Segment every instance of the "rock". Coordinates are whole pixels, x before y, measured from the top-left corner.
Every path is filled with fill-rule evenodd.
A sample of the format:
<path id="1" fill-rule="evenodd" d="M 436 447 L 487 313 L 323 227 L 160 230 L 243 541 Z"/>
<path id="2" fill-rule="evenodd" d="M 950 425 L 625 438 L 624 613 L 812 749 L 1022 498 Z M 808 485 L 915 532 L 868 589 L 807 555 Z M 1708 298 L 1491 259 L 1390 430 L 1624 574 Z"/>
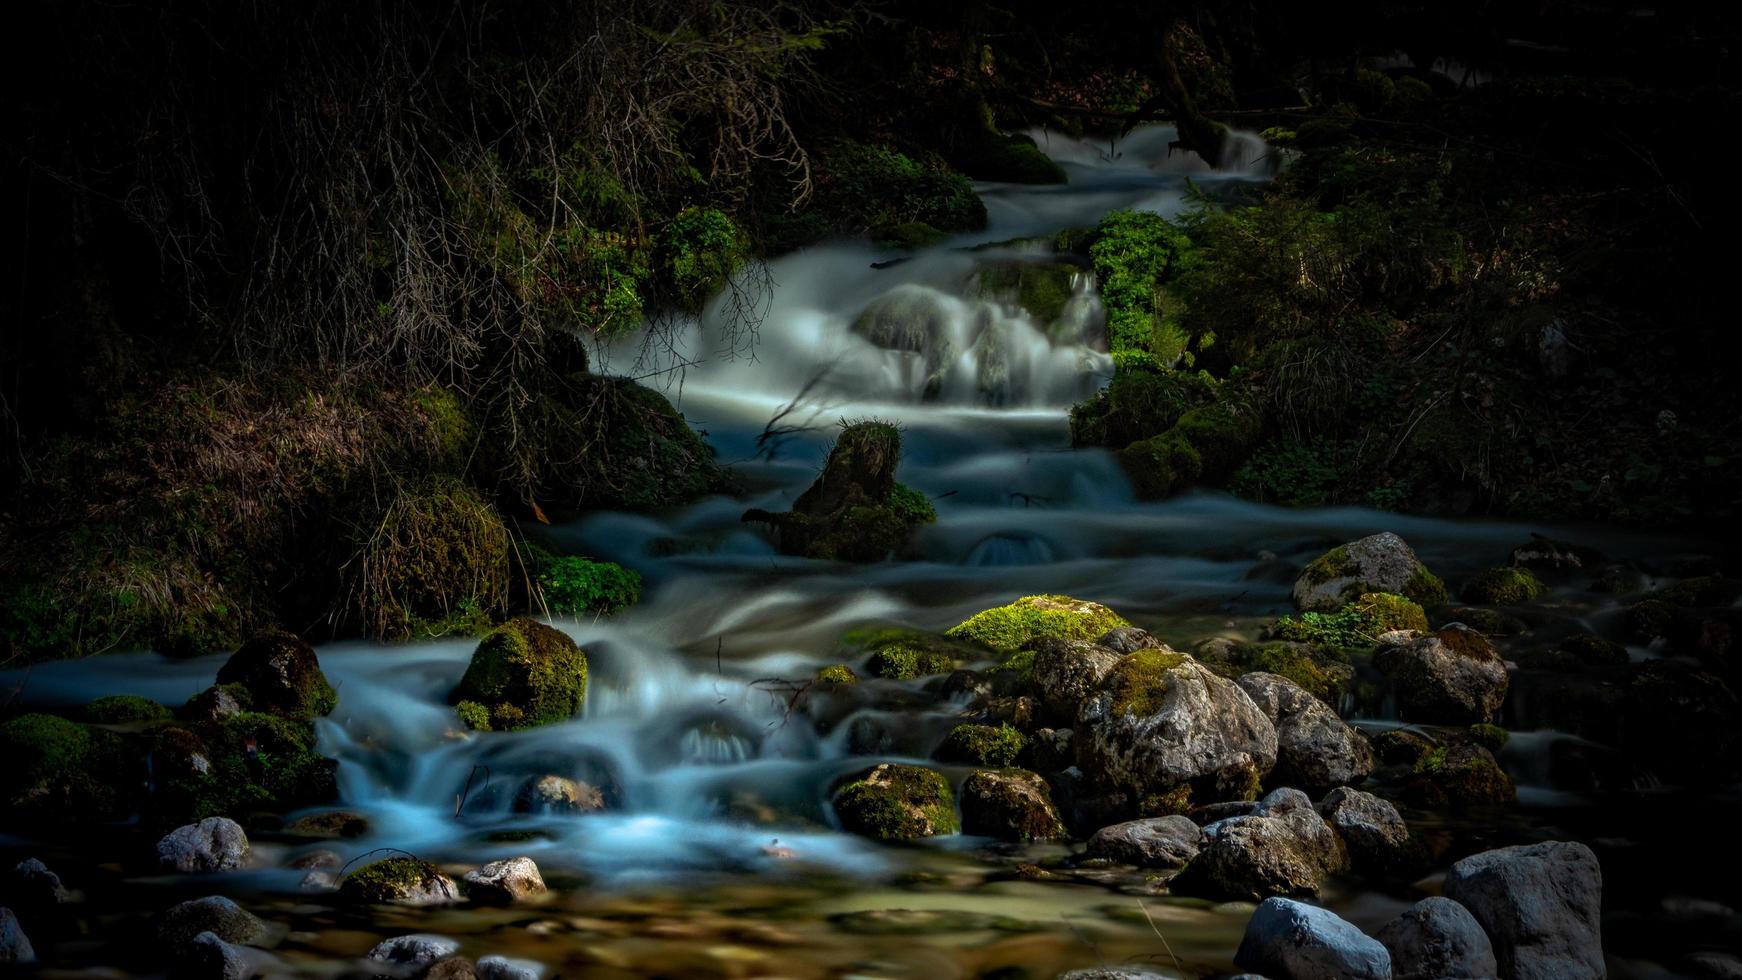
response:
<path id="1" fill-rule="evenodd" d="M 1033 647 L 1042 639 L 1055 639 L 1091 641 L 1117 628 L 1130 625 L 1105 605 L 1061 595 L 1034 595 L 1020 598 L 1008 605 L 982 611 L 946 631 L 946 636 L 976 643 L 995 651 L 1008 653 Z"/>
<path id="2" fill-rule="evenodd" d="M 1390 955 L 1385 947 L 1330 911 L 1284 898 L 1268 898 L 1260 904 L 1250 920 L 1234 959 L 1237 966 L 1277 980 L 1330 980 L 1337 977 L 1353 980 L 1388 980 L 1392 975 Z"/>
<path id="3" fill-rule="evenodd" d="M 497 954 L 480 958 L 476 965 L 476 972 L 479 980 L 541 980 L 544 972 L 543 966 L 533 961 L 504 957 Z"/>
<path id="4" fill-rule="evenodd" d="M 1084 702 L 1074 729 L 1079 764 L 1097 780 L 1141 799 L 1189 784 L 1216 799 L 1252 796 L 1260 779 L 1274 767 L 1277 750 L 1276 731 L 1269 720 L 1240 687 L 1186 655 L 1169 650 L 1149 649 L 1125 656 L 1110 670 L 1093 696 Z"/>
<path id="5" fill-rule="evenodd" d="M 1432 808 L 1460 808 L 1509 803 L 1515 798 L 1515 789 L 1511 779 L 1499 766 L 1489 749 L 1470 741 L 1459 741 L 1434 749 L 1415 762 L 1410 780 L 1405 787 L 1406 797 L 1412 804 Z"/>
<path id="6" fill-rule="evenodd" d="M 165 950 L 176 956 L 185 954 L 200 934 L 209 932 L 224 942 L 243 945 L 260 943 L 266 939 L 271 931 L 268 925 L 227 898 L 220 896 L 212 896 L 180 903 L 166 910 L 158 916 L 155 926 L 158 941 Z"/>
<path id="7" fill-rule="evenodd" d="M 1300 610 L 1332 612 L 1365 593 L 1389 593 L 1402 595 L 1426 607 L 1440 603 L 1446 599 L 1445 585 L 1427 570 L 1402 538 L 1391 532 L 1382 532 L 1335 548 L 1309 563 L 1295 582 L 1292 598 Z"/>
<path id="8" fill-rule="evenodd" d="M 249 980 L 257 972 L 247 953 L 240 947 L 227 942 L 214 932 L 204 931 L 195 936 L 181 955 L 177 976 L 196 980 Z"/>
<path id="9" fill-rule="evenodd" d="M 1070 728 L 1057 729 L 1043 728 L 1038 730 L 1030 737 L 1029 744 L 1030 757 L 1034 769 L 1044 775 L 1060 772 L 1074 765 L 1075 752 L 1073 743 L 1074 733 Z"/>
<path id="10" fill-rule="evenodd" d="M 959 827 L 948 782 L 937 772 L 921 767 L 881 764 L 860 773 L 839 787 L 832 796 L 834 810 L 844 829 L 849 832 L 880 839 L 897 840 L 955 833 Z"/>
<path id="11" fill-rule="evenodd" d="M 545 892 L 546 886 L 534 861 L 526 856 L 491 862 L 465 875 L 468 893 L 474 900 L 504 905 L 522 901 Z"/>
<path id="12" fill-rule="evenodd" d="M 1340 871 L 1347 866 L 1347 851 L 1341 839 L 1317 811 L 1309 797 L 1298 789 L 1283 787 L 1272 791 L 1260 800 L 1252 812 L 1253 816 L 1279 820 L 1286 825 L 1295 836 L 1303 853 L 1318 864 L 1327 873 Z"/>
<path id="13" fill-rule="evenodd" d="M 424 934 L 413 934 L 388 939 L 376 945 L 365 956 L 369 961 L 390 965 L 403 975 L 419 975 L 435 964 L 455 956 L 461 946 L 457 941 L 443 936 Z"/>
<path id="14" fill-rule="evenodd" d="M 1308 643 L 1285 641 L 1271 641 L 1253 644 L 1237 644 L 1230 642 L 1213 640 L 1201 646 L 1200 660 L 1219 673 L 1235 679 L 1257 671 L 1285 677 L 1329 705 L 1339 703 L 1343 693 L 1353 686 L 1355 671 L 1344 654 L 1320 649 Z"/>
<path id="15" fill-rule="evenodd" d="M 422 975 L 422 980 L 476 980 L 477 974 L 475 966 L 470 960 L 459 956 L 454 956 L 437 962 L 426 970 Z"/>
<path id="16" fill-rule="evenodd" d="M 1034 653 L 1033 686 L 1039 697 L 1043 715 L 1047 719 L 1066 726 L 1073 724 L 1084 701 L 1093 694 L 1101 681 L 1120 659 L 1121 653 L 1088 641 L 1051 638 L 1036 643 Z"/>
<path id="17" fill-rule="evenodd" d="M 1069 971 L 1057 975 L 1056 980 L 1168 980 L 1173 974 L 1161 973 L 1139 968 L 1124 967 L 1114 968 L 1097 967 L 1093 968 Z"/>
<path id="18" fill-rule="evenodd" d="M 1395 806 L 1375 795 L 1348 787 L 1337 787 L 1318 804 L 1318 812 L 1345 843 L 1354 870 L 1366 874 L 1386 874 L 1408 867 L 1413 852 L 1407 826 Z"/>
<path id="19" fill-rule="evenodd" d="M 1400 644 L 1383 643 L 1375 653 L 1374 664 L 1392 681 L 1401 714 L 1410 721 L 1466 725 L 1495 719 L 1510 685 L 1504 663 L 1485 637 L 1473 630 L 1454 625 Z"/>
<path id="20" fill-rule="evenodd" d="M 1129 654 L 1144 649 L 1168 649 L 1167 645 L 1147 631 L 1136 627 L 1126 626 L 1112 629 L 1095 641 L 1097 645 L 1121 654 Z"/>
<path id="21" fill-rule="evenodd" d="M 1583 570 L 1588 571 L 1602 567 L 1607 560 L 1601 553 L 1589 548 L 1533 534 L 1531 542 L 1515 547 L 1511 553 L 1511 564 L 1535 571 L 1569 573 Z"/>
<path id="22" fill-rule="evenodd" d="M 999 726 L 965 724 L 954 726 L 934 755 L 938 760 L 998 768 L 1014 766 L 1028 741 L 1020 731 L 1006 723 Z"/>
<path id="23" fill-rule="evenodd" d="M 1498 967 L 1490 940 L 1480 925 L 1465 907 L 1448 898 L 1437 896 L 1423 899 L 1379 930 L 1375 937 L 1390 951 L 1394 980 L 1437 980 L 1441 978 L 1486 978 L 1499 976 Z"/>
<path id="24" fill-rule="evenodd" d="M 21 907 L 28 909 L 61 904 L 71 901 L 73 896 L 64 886 L 60 878 L 42 862 L 35 858 L 27 858 L 13 868 L 0 892 Z"/>
<path id="25" fill-rule="evenodd" d="M 517 793 L 512 804 L 513 811 L 519 813 L 546 814 L 580 814 L 598 811 L 606 808 L 602 791 L 587 783 L 555 775 L 545 775 L 528 780 Z"/>
<path id="26" fill-rule="evenodd" d="M 35 962 L 36 957 L 35 950 L 10 908 L 0 907 L 0 964 L 22 964 Z"/>
<path id="27" fill-rule="evenodd" d="M 1500 976 L 1522 980 L 1574 980 L 1605 977 L 1606 970 L 1601 941 L 1601 867 L 1592 851 L 1581 843 L 1553 841 L 1532 845 L 1502 848 L 1473 855 L 1454 864 L 1444 881 L 1444 896 L 1465 906 L 1492 942 Z"/>
<path id="28" fill-rule="evenodd" d="M 209 817 L 196 824 L 182 826 L 159 840 L 156 850 L 160 864 L 182 872 L 206 873 L 232 871 L 242 867 L 248 856 L 250 847 L 247 837 L 240 825 L 226 817 Z"/>
<path id="29" fill-rule="evenodd" d="M 1202 828 L 1199 852 L 1169 884 L 1174 893 L 1237 901 L 1258 901 L 1273 895 L 1310 895 L 1318 893 L 1325 876 L 1324 862 L 1307 847 L 1288 823 L 1274 817 L 1252 815 L 1227 818 Z"/>
<path id="30" fill-rule="evenodd" d="M 886 422 L 868 420 L 846 424 L 838 436 L 816 481 L 794 501 L 791 511 L 778 514 L 754 509 L 743 514 L 743 521 L 767 523 L 775 530 L 777 546 L 782 553 L 827 560 L 865 562 L 881 560 L 904 545 L 914 528 L 937 519 L 931 502 L 922 494 L 894 480 L 901 453 L 900 430 Z"/>
<path id="31" fill-rule="evenodd" d="M 1463 601 L 1480 605 L 1517 605 L 1536 599 L 1546 591 L 1544 584 L 1528 568 L 1512 567 L 1502 567 L 1483 571 L 1466 582 L 1459 593 Z"/>
<path id="32" fill-rule="evenodd" d="M 355 812 L 339 810 L 310 814 L 297 819 L 283 829 L 286 834 L 300 837 L 326 839 L 350 839 L 364 836 L 370 831 L 370 824 L 367 818 Z"/>
<path id="33" fill-rule="evenodd" d="M 126 751 L 121 734 L 41 712 L 18 715 L 0 724 L 0 826 L 60 828 L 69 822 L 88 823 L 124 820 L 133 810 L 131 791 L 142 783 L 145 773 L 136 754 Z"/>
<path id="34" fill-rule="evenodd" d="M 219 686 L 238 685 L 247 691 L 251 709 L 294 718 L 312 718 L 329 714 L 337 705 L 337 695 L 322 671 L 313 648 L 295 635 L 278 629 L 257 634 L 242 645 L 220 669 L 216 679 Z"/>
<path id="35" fill-rule="evenodd" d="M 456 902 L 459 898 L 457 885 L 432 864 L 412 858 L 392 858 L 369 864 L 348 874 L 340 884 L 341 897 L 350 903 L 363 904 L 439 905 Z"/>
<path id="36" fill-rule="evenodd" d="M 1362 781 L 1375 770 L 1375 757 L 1367 738 L 1343 721 L 1334 710 L 1290 680 L 1279 675 L 1259 672 L 1246 674 L 1237 682 L 1275 726 L 1278 748 L 1277 765 L 1272 778 L 1318 790 Z"/>
<path id="37" fill-rule="evenodd" d="M 449 702 L 458 707 L 462 718 L 475 726 L 480 717 L 487 717 L 490 730 L 516 730 L 567 721 L 581 709 L 587 688 L 588 668 L 586 655 L 567 634 L 527 618 L 515 618 L 490 632 L 476 649 L 458 686 L 449 696 Z"/>
<path id="38" fill-rule="evenodd" d="M 965 833 L 1017 842 L 1045 841 L 1063 838 L 1066 834 L 1046 782 L 1034 773 L 1019 769 L 977 770 L 965 780 L 961 789 L 962 828 Z"/>
<path id="39" fill-rule="evenodd" d="M 1171 869 L 1182 867 L 1198 853 L 1200 842 L 1200 828 L 1190 819 L 1181 814 L 1130 821 L 1101 828 L 1088 841 L 1087 850 L 1090 855 L 1141 867 Z"/>
<path id="40" fill-rule="evenodd" d="M 198 725 L 216 724 L 226 718 L 241 714 L 245 709 L 232 690 L 215 685 L 189 699 L 177 713 L 182 720 Z"/>

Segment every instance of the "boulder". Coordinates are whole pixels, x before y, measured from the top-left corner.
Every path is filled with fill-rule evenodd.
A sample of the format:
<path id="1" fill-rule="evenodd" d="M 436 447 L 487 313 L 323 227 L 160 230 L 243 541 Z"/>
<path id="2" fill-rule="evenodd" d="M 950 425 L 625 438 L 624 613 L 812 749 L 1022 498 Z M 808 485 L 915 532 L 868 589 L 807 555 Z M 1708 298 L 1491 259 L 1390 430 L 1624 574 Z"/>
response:
<path id="1" fill-rule="evenodd" d="M 964 724 L 953 727 L 934 755 L 938 760 L 981 766 L 1003 768 L 1015 765 L 1027 742 L 1027 737 L 1009 724 L 991 725 Z"/>
<path id="2" fill-rule="evenodd" d="M 176 975 L 191 980 L 248 980 L 258 973 L 250 957 L 242 947 L 227 942 L 214 932 L 206 931 L 195 936 L 179 956 L 180 962 Z"/>
<path id="3" fill-rule="evenodd" d="M 225 817 L 209 817 L 197 823 L 179 827 L 158 841 L 156 849 L 160 864 L 178 871 L 206 873 L 232 871 L 242 867 L 248 856 L 250 848 L 248 838 L 239 824 Z"/>
<path id="4" fill-rule="evenodd" d="M 490 632 L 476 649 L 461 680 L 448 699 L 471 725 L 485 718 L 491 730 L 516 730 L 567 721 L 581 709 L 587 688 L 588 670 L 586 655 L 567 634 L 528 618 L 515 618 Z"/>
<path id="5" fill-rule="evenodd" d="M 388 939 L 374 946 L 366 955 L 366 960 L 395 967 L 397 972 L 408 975 L 420 975 L 435 964 L 457 955 L 460 945 L 456 940 L 441 936 L 426 934 L 413 934 Z"/>
<path id="6" fill-rule="evenodd" d="M 1325 909 L 1284 898 L 1268 898 L 1259 905 L 1248 924 L 1234 960 L 1237 966 L 1276 980 L 1329 980 L 1336 977 L 1351 980 L 1388 980 L 1393 975 L 1389 952 L 1381 943 L 1363 934 L 1358 928 Z"/>
<path id="7" fill-rule="evenodd" d="M 218 686 L 237 685 L 246 691 L 252 709 L 294 718 L 309 718 L 328 715 L 337 705 L 337 694 L 322 671 L 313 648 L 295 635 L 278 629 L 257 634 L 244 643 L 219 670 L 216 678 Z"/>
<path id="8" fill-rule="evenodd" d="M 214 686 L 190 698 L 177 712 L 177 716 L 184 721 L 197 725 L 217 724 L 227 718 L 243 713 L 245 709 L 235 690 L 219 686 Z"/>
<path id="9" fill-rule="evenodd" d="M 1442 978 L 1486 978 L 1499 976 L 1498 966 L 1489 938 L 1469 911 L 1457 902 L 1440 895 L 1421 900 L 1378 931 L 1376 938 L 1390 951 L 1394 980 L 1438 980 Z"/>
<path id="10" fill-rule="evenodd" d="M 1500 767 L 1489 749 L 1471 740 L 1461 740 L 1435 748 L 1419 758 L 1412 767 L 1412 775 L 1404 787 L 1405 798 L 1414 805 L 1433 808 L 1466 808 L 1509 803 L 1515 799 L 1515 787 L 1507 773 Z"/>
<path id="11" fill-rule="evenodd" d="M 462 956 L 454 956 L 439 961 L 422 973 L 422 980 L 476 980 L 477 976 L 475 964 Z"/>
<path id="12" fill-rule="evenodd" d="M 1279 675 L 1259 672 L 1244 675 L 1237 682 L 1275 726 L 1278 749 L 1277 763 L 1273 779 L 1318 790 L 1362 781 L 1375 770 L 1375 756 L 1365 736 L 1344 722 L 1334 710 L 1290 680 Z"/>
<path id="13" fill-rule="evenodd" d="M 1187 655 L 1164 649 L 1145 649 L 1123 657 L 1104 678 L 1094 694 L 1083 703 L 1074 732 L 1079 764 L 1095 780 L 1140 799 L 1188 785 L 1218 799 L 1252 796 L 1260 779 L 1274 767 L 1277 751 L 1276 729 L 1239 685 L 1219 675 Z"/>
<path id="14" fill-rule="evenodd" d="M 341 898 L 353 904 L 394 904 L 419 906 L 449 904 L 459 900 L 456 884 L 432 864 L 413 858 L 391 858 L 369 864 L 350 873 L 340 883 Z"/>
<path id="15" fill-rule="evenodd" d="M 1303 853 L 1318 864 L 1327 873 L 1338 872 L 1347 867 L 1348 860 L 1346 848 L 1341 839 L 1318 812 L 1310 798 L 1302 791 L 1289 787 L 1275 789 L 1261 799 L 1252 811 L 1253 816 L 1278 820 L 1285 824 L 1295 836 Z"/>
<path id="16" fill-rule="evenodd" d="M 782 553 L 826 560 L 862 562 L 880 561 L 901 547 L 916 527 L 936 520 L 935 511 L 926 496 L 894 480 L 901 453 L 900 431 L 891 423 L 867 420 L 845 424 L 828 455 L 822 473 L 794 502 L 791 511 L 779 513 L 750 509 L 741 520 L 769 524 L 776 533 L 776 544 Z"/>
<path id="17" fill-rule="evenodd" d="M 1137 627 L 1126 626 L 1113 628 L 1096 640 L 1097 645 L 1121 654 L 1133 653 L 1143 649 L 1166 649 L 1167 645 L 1147 631 Z"/>
<path id="18" fill-rule="evenodd" d="M 31 909 L 67 903 L 73 899 L 71 892 L 64 886 L 59 876 L 38 859 L 29 858 L 18 863 L 7 876 L 4 885 L 0 885 L 0 892 L 20 907 Z"/>
<path id="19" fill-rule="evenodd" d="M 1608 560 L 1598 551 L 1572 543 L 1552 539 L 1533 533 L 1531 540 L 1513 549 L 1510 558 L 1513 565 L 1538 571 L 1570 573 L 1580 571 L 1589 571 L 1602 567 Z"/>
<path id="20" fill-rule="evenodd" d="M 545 892 L 546 887 L 536 863 L 527 856 L 491 862 L 465 875 L 468 894 L 473 900 L 494 904 L 506 905 L 525 900 Z"/>
<path id="21" fill-rule="evenodd" d="M 10 908 L 0 907 L 0 965 L 10 964 L 15 965 L 35 962 L 36 957 L 35 950 Z"/>
<path id="22" fill-rule="evenodd" d="M 1316 895 L 1326 877 L 1323 861 L 1308 849 L 1288 823 L 1273 817 L 1251 815 L 1226 818 L 1202 828 L 1199 851 L 1169 885 L 1174 893 L 1235 901 L 1258 901 L 1273 895 Z"/>
<path id="23" fill-rule="evenodd" d="M 603 810 L 606 805 L 602 792 L 590 784 L 556 775 L 545 775 L 528 780 L 516 794 L 511 806 L 514 812 L 537 814 L 581 814 Z"/>
<path id="24" fill-rule="evenodd" d="M 1376 795 L 1348 787 L 1338 787 L 1325 796 L 1318 806 L 1319 813 L 1344 842 L 1353 868 L 1360 873 L 1383 875 L 1409 867 L 1413 853 L 1407 825 L 1395 806 Z"/>
<path id="25" fill-rule="evenodd" d="M 1118 662 L 1123 654 L 1089 641 L 1049 638 L 1035 644 L 1033 667 L 1033 686 L 1038 695 L 1044 718 L 1067 726 L 1074 723 L 1083 702 L 1092 695 L 1104 677 Z"/>
<path id="26" fill-rule="evenodd" d="M 1031 772 L 1019 769 L 977 770 L 961 786 L 962 829 L 965 833 L 1017 842 L 1046 841 L 1066 837 L 1065 831 L 1045 780 Z"/>
<path id="27" fill-rule="evenodd" d="M 949 785 L 942 775 L 927 768 L 881 763 L 842 783 L 832 795 L 833 808 L 844 829 L 852 833 L 885 840 L 907 839 L 956 833 L 959 828 Z"/>
<path id="28" fill-rule="evenodd" d="M 498 955 L 481 957 L 476 964 L 476 973 L 479 980 L 542 980 L 544 969 L 542 965 L 533 961 L 521 959 L 514 959 Z"/>
<path id="29" fill-rule="evenodd" d="M 1402 538 L 1391 532 L 1382 532 L 1334 548 L 1307 565 L 1295 582 L 1292 596 L 1297 607 L 1307 611 L 1333 612 L 1365 593 L 1388 593 L 1402 595 L 1422 605 L 1433 605 L 1446 601 L 1445 585 L 1425 567 Z"/>
<path id="30" fill-rule="evenodd" d="M 1576 980 L 1606 976 L 1601 940 L 1601 868 L 1593 852 L 1582 843 L 1551 841 L 1533 845 L 1502 848 L 1473 855 L 1453 864 L 1444 882 L 1444 896 L 1465 906 L 1490 938 L 1501 976 L 1518 980 Z"/>
<path id="31" fill-rule="evenodd" d="M 1200 828 L 1191 820 L 1181 814 L 1125 822 L 1101 828 L 1088 841 L 1087 850 L 1090 855 L 1140 867 L 1174 869 L 1184 866 L 1198 853 L 1200 842 Z"/>
<path id="32" fill-rule="evenodd" d="M 1488 606 L 1520 605 L 1540 597 L 1547 590 L 1542 581 L 1529 569 L 1520 567 L 1501 567 L 1486 570 L 1475 575 L 1465 583 L 1460 591 L 1460 597 L 1464 602 Z"/>
<path id="33" fill-rule="evenodd" d="M 1374 657 L 1374 665 L 1390 678 L 1401 715 L 1409 721 L 1451 724 L 1469 724 L 1491 721 L 1497 716 L 1509 685 L 1505 664 L 1485 637 L 1470 629 L 1453 624 L 1434 633 L 1406 638 L 1386 633 Z"/>
<path id="34" fill-rule="evenodd" d="M 1007 653 L 1032 648 L 1043 639 L 1055 639 L 1091 641 L 1129 623 L 1105 605 L 1062 595 L 1033 595 L 1020 598 L 1007 605 L 982 611 L 946 631 L 946 636 L 975 643 L 995 651 Z"/>
<path id="35" fill-rule="evenodd" d="M 336 810 L 309 814 L 297 819 L 286 826 L 283 832 L 291 836 L 322 839 L 350 839 L 365 836 L 370 830 L 370 822 L 365 816 L 352 811 Z"/>
<path id="36" fill-rule="evenodd" d="M 189 952 L 195 939 L 203 933 L 211 933 L 224 942 L 244 945 L 261 943 L 270 935 L 271 929 L 267 924 L 226 897 L 211 896 L 176 904 L 159 915 L 155 925 L 156 936 L 164 950 L 179 958 Z"/>

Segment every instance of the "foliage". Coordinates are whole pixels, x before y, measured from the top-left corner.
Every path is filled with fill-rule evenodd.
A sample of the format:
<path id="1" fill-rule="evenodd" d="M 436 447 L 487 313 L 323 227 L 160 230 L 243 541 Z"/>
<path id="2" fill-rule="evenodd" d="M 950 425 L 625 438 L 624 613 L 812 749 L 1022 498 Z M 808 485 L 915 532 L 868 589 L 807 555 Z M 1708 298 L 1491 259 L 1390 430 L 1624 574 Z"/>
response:
<path id="1" fill-rule="evenodd" d="M 1164 283 L 1191 265 L 1192 243 L 1183 230 L 1160 216 L 1149 212 L 1115 211 L 1104 217 L 1097 228 L 1098 235 L 1090 249 L 1108 319 L 1109 346 L 1114 350 L 1146 350 L 1161 364 L 1171 366 L 1185 355 L 1187 337 L 1180 331 L 1176 311 L 1164 289 Z"/>
<path id="2" fill-rule="evenodd" d="M 691 207 L 676 214 L 661 232 L 658 247 L 663 271 L 681 306 L 692 311 L 698 310 L 709 294 L 723 286 L 747 256 L 748 243 L 743 233 L 728 216 L 716 209 Z"/>
<path id="3" fill-rule="evenodd" d="M 619 611 L 637 602 L 640 598 L 642 581 L 639 573 L 616 564 L 572 556 L 562 556 L 547 562 L 539 573 L 539 584 L 546 604 L 553 613 L 560 615 L 607 614 Z"/>
<path id="4" fill-rule="evenodd" d="M 390 638 L 441 634 L 457 630 L 474 631 L 506 607 L 510 548 L 507 528 L 496 511 L 467 485 L 440 477 L 428 484 L 404 488 L 397 494 L 359 546 L 355 605 L 368 635 Z"/>
<path id="5" fill-rule="evenodd" d="M 1478 574 L 1464 584 L 1461 594 L 1465 601 L 1485 605 L 1515 605 L 1530 601 L 1540 596 L 1547 588 L 1529 569 L 1513 567 L 1501 567 L 1487 570 Z"/>

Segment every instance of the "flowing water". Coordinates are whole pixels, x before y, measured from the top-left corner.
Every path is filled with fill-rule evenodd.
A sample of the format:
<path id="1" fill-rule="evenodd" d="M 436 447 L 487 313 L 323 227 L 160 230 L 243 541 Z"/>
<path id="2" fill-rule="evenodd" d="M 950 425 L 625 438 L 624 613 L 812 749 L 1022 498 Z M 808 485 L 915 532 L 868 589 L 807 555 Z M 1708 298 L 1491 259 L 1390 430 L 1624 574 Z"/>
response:
<path id="1" fill-rule="evenodd" d="M 302 872 L 261 871 L 191 884 L 109 874 L 115 917 L 219 886 L 289 929 L 276 954 L 284 967 L 320 973 L 386 934 L 414 931 L 454 934 L 472 955 L 506 951 L 566 975 L 1045 976 L 1066 968 L 1131 962 L 1188 976 L 1227 970 L 1250 908 L 1167 897 L 1143 877 L 1035 872 L 1032 865 L 1067 853 L 1065 846 L 1014 849 L 960 836 L 887 847 L 833 831 L 826 801 L 831 782 L 874 761 L 926 758 L 964 706 L 914 683 L 874 681 L 794 702 L 792 684 L 843 658 L 842 630 L 871 622 L 941 630 L 980 609 L 1043 590 L 1101 601 L 1181 648 L 1212 635 L 1248 637 L 1286 606 L 1293 569 L 1331 544 L 1380 530 L 1396 530 L 1448 581 L 1495 563 L 1539 526 L 1413 518 L 1360 509 L 1281 510 L 1205 493 L 1139 504 L 1110 453 L 1070 448 L 1066 411 L 1110 374 L 1091 272 L 1068 270 L 1069 295 L 1052 323 L 1036 322 L 986 272 L 1057 261 L 1032 239 L 1091 224 L 1114 207 L 1175 213 L 1187 206 L 1189 180 L 1210 196 L 1235 194 L 1266 178 L 1276 163 L 1256 137 L 1239 136 L 1238 169 L 1216 172 L 1168 146 L 1173 130 L 1154 126 L 1110 145 L 1035 134 L 1070 175 L 1064 186 L 982 185 L 991 225 L 909 256 L 855 244 L 820 245 L 779 260 L 701 317 L 601 352 L 599 368 L 660 385 L 738 474 L 747 492 L 656 515 L 600 514 L 547 532 L 553 547 L 625 563 L 646 576 L 645 601 L 608 621 L 556 621 L 587 648 L 592 685 L 581 717 L 528 732 L 461 735 L 445 698 L 465 668 L 473 641 L 328 645 L 319 654 L 341 703 L 319 727 L 323 750 L 340 760 L 341 804 L 370 818 L 368 836 L 334 845 L 349 859 L 391 847 L 459 868 L 522 853 L 535 858 L 557 893 L 541 907 L 344 914 L 296 891 Z M 744 509 L 784 510 L 814 477 L 839 418 L 891 418 L 904 429 L 900 480 L 932 496 L 939 515 L 895 561 L 849 567 L 779 556 Z M 175 661 L 133 653 L 36 669 L 24 696 L 50 705 L 126 691 L 174 704 L 209 685 L 222 657 Z M 1554 786 L 1542 761 L 1557 733 L 1534 731 L 1515 740 L 1504 759 L 1521 781 L 1521 808 L 1478 826 L 1409 815 L 1471 839 L 1509 842 L 1563 826 L 1604 827 L 1581 797 Z M 529 817 L 508 812 L 515 786 L 545 772 L 581 778 L 607 789 L 614 807 L 585 817 Z M 1414 898 L 1343 884 L 1325 897 L 1333 908 L 1371 930 Z M 1667 544 L 1584 529 L 1562 532 L 1621 556 L 1663 553 Z M 1591 597 L 1557 593 L 1540 605 L 1565 622 L 1606 615 Z M 879 334 L 870 308 L 925 325 L 918 335 Z M 257 846 L 267 866 L 298 848 L 267 836 Z M 1617 961 L 1618 972 L 1658 976 L 1653 967 Z"/>

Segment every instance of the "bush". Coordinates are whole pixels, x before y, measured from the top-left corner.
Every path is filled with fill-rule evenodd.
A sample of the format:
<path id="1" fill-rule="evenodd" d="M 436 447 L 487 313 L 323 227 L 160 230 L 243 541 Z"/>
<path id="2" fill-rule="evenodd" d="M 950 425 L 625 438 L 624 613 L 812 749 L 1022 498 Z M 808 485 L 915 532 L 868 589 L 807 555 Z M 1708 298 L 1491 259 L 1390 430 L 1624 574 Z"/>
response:
<path id="1" fill-rule="evenodd" d="M 680 306 L 687 310 L 698 311 L 711 293 L 722 287 L 748 255 L 748 240 L 731 218 L 718 210 L 693 207 L 679 212 L 662 231 L 658 240 L 659 266 Z"/>
<path id="2" fill-rule="evenodd" d="M 1181 268 L 1190 265 L 1191 241 L 1182 229 L 1158 215 L 1149 212 L 1115 211 L 1103 218 L 1090 251 L 1107 312 L 1109 345 L 1112 350 L 1146 350 L 1162 365 L 1172 365 L 1185 354 L 1187 338 L 1179 326 L 1177 306 L 1164 291 L 1163 284 Z"/>
<path id="3" fill-rule="evenodd" d="M 640 599 L 642 582 L 639 572 L 608 562 L 601 562 L 574 556 L 564 556 L 550 560 L 539 573 L 539 584 L 546 605 L 553 614 L 573 616 L 587 614 L 611 614 L 636 603 Z"/>

